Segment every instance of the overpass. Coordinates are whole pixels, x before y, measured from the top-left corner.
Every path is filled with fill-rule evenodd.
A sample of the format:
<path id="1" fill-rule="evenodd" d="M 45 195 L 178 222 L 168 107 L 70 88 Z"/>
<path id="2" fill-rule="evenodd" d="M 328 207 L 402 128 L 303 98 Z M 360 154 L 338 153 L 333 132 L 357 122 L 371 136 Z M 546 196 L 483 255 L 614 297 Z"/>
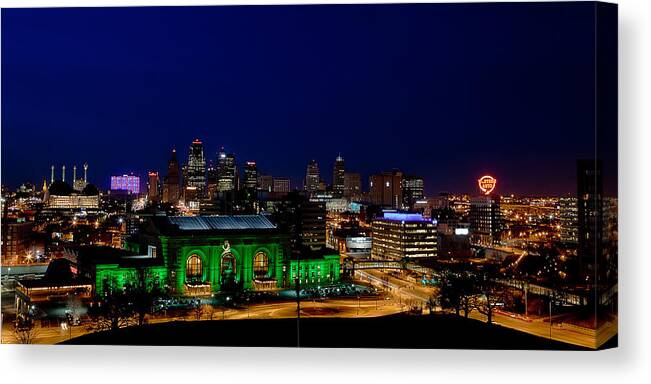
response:
<path id="1" fill-rule="evenodd" d="M 440 273 L 433 269 L 421 266 L 415 263 L 404 260 L 384 260 L 362 259 L 349 259 L 344 262 L 344 271 L 352 273 L 354 275 L 359 271 L 371 269 L 384 269 L 407 270 L 435 277 L 440 278 Z M 516 279 L 495 279 L 496 282 L 502 285 L 522 290 L 540 296 L 547 297 L 562 303 L 581 306 L 588 304 L 588 295 L 561 291 L 536 284 L 529 283 L 525 281 Z M 608 303 L 617 293 L 617 286 L 605 293 L 599 298 L 601 303 Z M 363 275 L 368 278 L 367 274 Z"/>
<path id="2" fill-rule="evenodd" d="M 415 263 L 404 260 L 385 260 L 363 259 L 354 259 L 350 258 L 344 261 L 344 271 L 355 273 L 356 270 L 375 269 L 384 269 L 407 270 L 430 275 L 436 275 L 435 271 L 429 268 L 423 267 Z"/>
<path id="3" fill-rule="evenodd" d="M 31 264 L 24 264 L 6 265 L 2 265 L 0 269 L 0 275 L 2 276 L 2 280 L 13 279 L 19 279 L 29 277 L 42 277 L 45 273 L 48 267 L 48 263 L 33 263 Z"/>

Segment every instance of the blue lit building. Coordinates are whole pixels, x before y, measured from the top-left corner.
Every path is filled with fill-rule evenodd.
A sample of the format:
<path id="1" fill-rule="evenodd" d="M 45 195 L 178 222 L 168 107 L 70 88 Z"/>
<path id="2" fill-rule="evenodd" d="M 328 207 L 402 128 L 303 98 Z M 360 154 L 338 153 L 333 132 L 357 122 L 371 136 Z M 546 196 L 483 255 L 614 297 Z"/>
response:
<path id="1" fill-rule="evenodd" d="M 372 224 L 373 240 L 372 238 L 371 258 L 383 260 L 396 260 L 422 258 L 436 258 L 438 255 L 436 220 L 426 219 L 421 214 L 411 213 L 385 212 L 383 217 L 375 219 Z"/>

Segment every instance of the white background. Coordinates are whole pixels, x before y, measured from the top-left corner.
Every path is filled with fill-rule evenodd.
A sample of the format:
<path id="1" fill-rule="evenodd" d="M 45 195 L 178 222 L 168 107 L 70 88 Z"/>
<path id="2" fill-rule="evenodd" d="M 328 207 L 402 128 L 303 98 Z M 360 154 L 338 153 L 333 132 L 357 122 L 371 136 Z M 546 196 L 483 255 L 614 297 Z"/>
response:
<path id="1" fill-rule="evenodd" d="M 267 384 L 279 382 L 330 383 L 356 381 L 364 383 L 454 382 L 506 383 L 607 382 L 612 383 L 651 382 L 650 328 L 651 322 L 649 285 L 651 268 L 650 236 L 651 174 L 651 118 L 651 1 L 645 0 L 619 1 L 619 118 L 620 290 L 619 349 L 598 352 L 422 350 L 317 349 L 239 348 L 68 346 L 0 346 L 0 381 L 4 383 L 25 382 L 34 383 L 45 382 L 154 383 L 165 382 L 188 383 L 237 383 L 255 381 Z M 59 6 L 245 4 L 271 4 L 279 1 L 205 1 L 63 0 L 59 1 L 27 0 L 0 0 L 1 7 Z M 315 3 L 308 1 L 287 1 L 286 3 Z"/>

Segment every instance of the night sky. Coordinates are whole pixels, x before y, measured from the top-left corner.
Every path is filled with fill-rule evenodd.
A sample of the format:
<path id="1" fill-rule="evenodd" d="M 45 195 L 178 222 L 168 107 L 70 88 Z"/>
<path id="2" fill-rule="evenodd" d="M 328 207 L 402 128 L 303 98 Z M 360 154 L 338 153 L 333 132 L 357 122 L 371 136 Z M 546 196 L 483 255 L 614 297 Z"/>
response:
<path id="1" fill-rule="evenodd" d="M 548 4 L 499 4 L 330 6 L 178 7 L 2 10 L 2 183 L 15 187 L 25 180 L 39 184 L 50 175 L 50 164 L 68 166 L 67 178 L 71 178 L 73 164 L 89 163 L 89 181 L 107 189 L 110 175 L 132 172 L 144 177 L 149 169 L 164 173 L 171 148 L 176 146 L 183 164 L 187 159 L 188 148 L 194 137 L 203 139 L 207 157 L 214 159 L 221 145 L 236 155 L 237 161 L 256 160 L 262 173 L 291 177 L 293 186 L 300 186 L 309 159 L 317 159 L 324 179 L 331 183 L 333 162 L 339 152 L 345 158 L 347 170 L 361 172 L 366 185 L 368 174 L 393 168 L 424 177 L 428 195 L 444 191 L 477 194 L 476 179 L 487 172 L 498 178 L 497 194 L 566 194 L 576 192 L 575 162 L 579 158 L 594 158 L 595 94 L 594 6 L 590 4 Z M 614 125 L 602 151 L 607 192 L 616 191 L 616 133 Z"/>

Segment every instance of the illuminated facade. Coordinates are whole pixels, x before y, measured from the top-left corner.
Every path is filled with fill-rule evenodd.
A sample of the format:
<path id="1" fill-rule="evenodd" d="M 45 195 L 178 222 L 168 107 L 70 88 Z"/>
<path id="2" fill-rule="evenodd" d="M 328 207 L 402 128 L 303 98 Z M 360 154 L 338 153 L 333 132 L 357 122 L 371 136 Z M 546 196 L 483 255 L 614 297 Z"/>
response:
<path id="1" fill-rule="evenodd" d="M 499 197 L 495 196 L 479 196 L 471 199 L 470 204 L 469 217 L 471 236 L 471 241 L 476 244 L 489 245 L 498 244 L 501 238 L 502 222 L 500 207 Z"/>
<path id="2" fill-rule="evenodd" d="M 578 160 L 577 165 L 577 206 L 578 228 L 578 256 L 580 280 L 595 283 L 595 277 L 601 279 L 605 274 L 605 269 L 597 271 L 599 264 L 606 265 L 603 259 L 603 197 L 602 164 L 599 160 Z"/>
<path id="3" fill-rule="evenodd" d="M 218 155 L 218 190 L 221 192 L 231 191 L 237 189 L 238 180 L 236 163 L 234 154 L 227 154 L 222 147 Z"/>
<path id="4" fill-rule="evenodd" d="M 156 203 L 159 199 L 159 176 L 158 172 L 148 172 L 148 200 Z"/>
<path id="5" fill-rule="evenodd" d="M 372 229 L 373 233 L 372 240 L 371 257 L 375 259 L 386 260 L 401 260 L 405 258 L 434 258 L 438 256 L 436 222 L 431 220 L 425 219 L 421 214 L 407 213 L 395 213 L 385 212 L 384 217 L 375 219 L 372 224 Z"/>
<path id="6" fill-rule="evenodd" d="M 206 189 L 206 162 L 204 157 L 204 153 L 202 141 L 196 138 L 192 143 L 189 149 L 188 162 L 185 171 L 185 180 L 186 194 L 188 189 L 193 190 L 191 197 L 186 196 L 186 201 L 205 197 Z"/>
<path id="7" fill-rule="evenodd" d="M 244 170 L 244 188 L 251 190 L 255 190 L 258 185 L 258 173 L 257 166 L 255 161 L 247 161 Z"/>
<path id="8" fill-rule="evenodd" d="M 295 261 L 289 252 L 289 236 L 280 233 L 275 226 L 263 216 L 255 215 L 237 216 L 159 217 L 152 218 L 151 225 L 128 243 L 127 248 L 137 254 L 153 253 L 161 265 L 149 268 L 148 273 L 167 284 L 175 294 L 196 295 L 224 291 L 277 289 L 289 287 L 294 283 L 290 273 L 301 271 L 304 284 L 320 284 L 333 283 L 339 281 L 339 254 L 331 250 L 314 257 L 307 255 L 301 256 Z M 123 285 L 135 271 L 112 264 L 97 266 L 97 284 L 104 284 L 107 276 Z"/>
<path id="9" fill-rule="evenodd" d="M 332 189 L 335 195 L 339 196 L 343 196 L 344 192 L 345 176 L 345 163 L 343 158 L 340 154 L 335 160 L 333 171 L 333 182 Z"/>
<path id="10" fill-rule="evenodd" d="M 120 176 L 112 176 L 110 182 L 110 187 L 112 191 L 125 191 L 129 193 L 136 194 L 140 194 L 140 179 L 138 176 L 130 175 L 124 175 Z"/>
<path id="11" fill-rule="evenodd" d="M 577 201 L 576 197 L 563 197 L 559 199 L 560 237 L 562 243 L 578 245 L 578 214 Z"/>
<path id="12" fill-rule="evenodd" d="M 307 167 L 306 171 L 305 184 L 304 186 L 306 191 L 312 193 L 320 190 L 320 179 L 319 166 L 315 160 L 311 160 Z"/>
<path id="13" fill-rule="evenodd" d="M 76 194 L 65 196 L 49 195 L 47 206 L 48 208 L 57 209 L 98 209 L 100 204 L 100 199 L 98 195 L 94 196 L 88 196 Z"/>
<path id="14" fill-rule="evenodd" d="M 403 208 L 407 209 L 411 209 L 416 201 L 423 199 L 424 193 L 424 181 L 422 177 L 410 175 L 406 175 L 402 181 Z"/>

